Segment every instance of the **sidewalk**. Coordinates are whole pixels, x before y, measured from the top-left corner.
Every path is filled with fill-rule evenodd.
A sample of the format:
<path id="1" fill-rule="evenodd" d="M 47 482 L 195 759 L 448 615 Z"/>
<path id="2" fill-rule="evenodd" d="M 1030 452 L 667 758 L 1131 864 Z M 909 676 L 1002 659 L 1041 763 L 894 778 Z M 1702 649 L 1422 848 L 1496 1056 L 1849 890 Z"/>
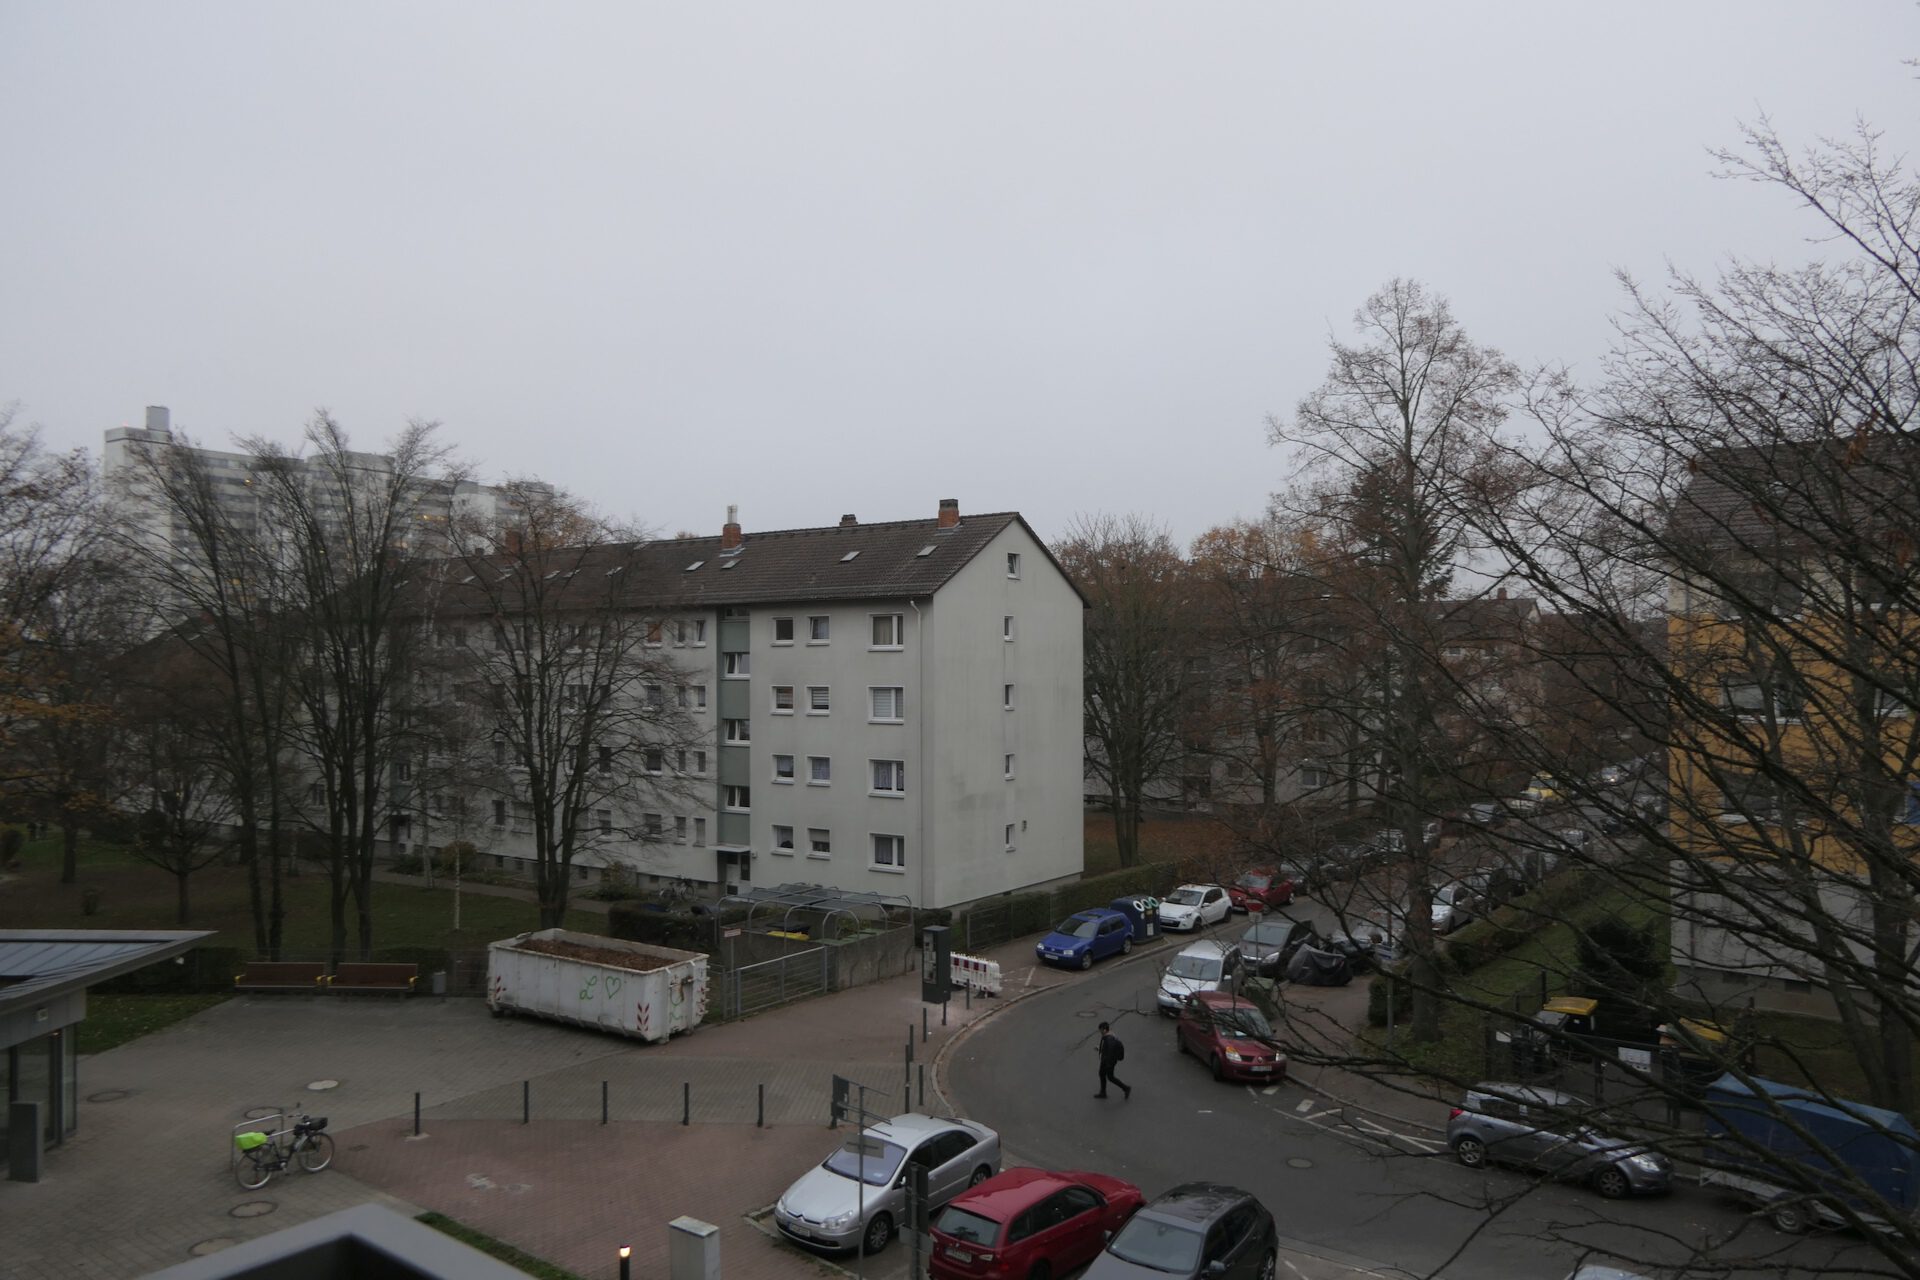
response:
<path id="1" fill-rule="evenodd" d="M 718 1225 L 728 1280 L 815 1280 L 834 1271 L 800 1249 L 772 1241 L 749 1219 L 839 1139 L 826 1127 L 830 1080 L 836 1073 L 870 1086 L 876 1111 L 916 1108 L 925 1067 L 928 1110 L 945 1111 L 938 1068 L 953 1044 L 1001 1010 L 1079 976 L 1035 965 L 1030 937 L 983 951 L 1002 966 L 1003 995 L 954 999 L 944 1012 L 921 1005 L 918 973 L 793 1004 L 654 1046 L 530 1018 L 491 1018 L 481 1000 L 247 996 L 80 1063 L 79 1132 L 48 1156 L 44 1182 L 0 1184 L 8 1274 L 26 1280 L 133 1276 L 368 1200 L 410 1215 L 431 1209 L 592 1280 L 616 1275 L 618 1246 L 632 1245 L 638 1276 L 667 1273 L 667 1222 L 685 1213 Z M 229 1133 L 255 1108 L 291 1107 L 329 1116 L 339 1155 L 323 1174 L 278 1176 L 258 1191 L 241 1191 L 228 1172 Z M 1365 1019 L 1366 986 L 1287 990 L 1286 1035 L 1335 1053 Z M 1293 1076 L 1330 1099 L 1409 1124 L 1430 1108 L 1375 1080 L 1305 1063 L 1302 1049 Z M 904 1249 L 868 1261 L 868 1280 L 885 1280 L 905 1269 Z M 1179 939 L 1160 939 L 1108 964 L 1151 964 Z M 423 1137 L 412 1137 L 414 1093 L 421 1094 Z M 599 1121 L 603 1086 L 609 1122 Z"/>

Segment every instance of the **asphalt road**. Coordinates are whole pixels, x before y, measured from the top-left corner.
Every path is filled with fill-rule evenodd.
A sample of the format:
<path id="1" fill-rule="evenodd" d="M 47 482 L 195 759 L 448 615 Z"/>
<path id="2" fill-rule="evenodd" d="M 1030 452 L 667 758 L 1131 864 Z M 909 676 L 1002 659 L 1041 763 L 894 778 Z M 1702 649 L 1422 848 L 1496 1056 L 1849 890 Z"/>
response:
<path id="1" fill-rule="evenodd" d="M 1847 1235 L 1794 1238 L 1779 1235 L 1732 1204 L 1689 1186 L 1659 1198 L 1610 1203 L 1584 1187 L 1534 1183 L 1513 1170 L 1468 1171 L 1457 1164 L 1433 1131 L 1399 1132 L 1290 1083 L 1263 1088 L 1214 1082 L 1200 1062 L 1176 1052 L 1172 1021 L 1156 1014 L 1152 996 L 1163 955 L 1107 962 L 1073 982 L 1027 998 L 991 1019 L 957 1046 L 947 1068 L 947 1088 L 962 1113 L 994 1126 L 1001 1134 L 1007 1162 L 1095 1170 L 1130 1179 L 1151 1197 L 1183 1181 L 1213 1178 L 1253 1190 L 1276 1215 L 1284 1249 L 1282 1275 L 1321 1276 L 1359 1272 L 1465 1280 L 1562 1279 L 1581 1261 L 1634 1260 L 1663 1270 L 1689 1264 L 1688 1275 L 1766 1276 L 1776 1280 L 1868 1274 L 1876 1270 L 1872 1253 Z M 1098 1023 L 1104 1017 L 1128 1046 L 1120 1075 L 1135 1087 L 1132 1099 L 1096 1100 Z"/>

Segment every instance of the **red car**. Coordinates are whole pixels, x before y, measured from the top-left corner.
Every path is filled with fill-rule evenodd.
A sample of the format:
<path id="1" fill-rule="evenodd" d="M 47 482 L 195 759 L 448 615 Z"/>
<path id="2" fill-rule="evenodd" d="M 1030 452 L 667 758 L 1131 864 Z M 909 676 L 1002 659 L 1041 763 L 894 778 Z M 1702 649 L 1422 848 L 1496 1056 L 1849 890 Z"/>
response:
<path id="1" fill-rule="evenodd" d="M 1018 1167 L 1005 1170 L 961 1193 L 936 1215 L 932 1223 L 931 1275 L 946 1280 L 1025 1279 L 1064 1275 L 1077 1270 L 1101 1253 L 1109 1239 L 1145 1201 L 1138 1187 L 1122 1180 L 1096 1173 Z"/>
<path id="2" fill-rule="evenodd" d="M 1291 904 L 1294 894 L 1293 882 L 1273 867 L 1254 868 L 1240 876 L 1235 883 L 1227 887 L 1232 910 L 1244 912 L 1262 911 Z"/>
<path id="3" fill-rule="evenodd" d="M 1276 1082 L 1285 1078 L 1288 1061 L 1262 1011 L 1252 1001 L 1216 991 L 1193 994 L 1181 1011 L 1176 1030 L 1178 1051 L 1195 1055 L 1207 1062 L 1216 1080 Z"/>

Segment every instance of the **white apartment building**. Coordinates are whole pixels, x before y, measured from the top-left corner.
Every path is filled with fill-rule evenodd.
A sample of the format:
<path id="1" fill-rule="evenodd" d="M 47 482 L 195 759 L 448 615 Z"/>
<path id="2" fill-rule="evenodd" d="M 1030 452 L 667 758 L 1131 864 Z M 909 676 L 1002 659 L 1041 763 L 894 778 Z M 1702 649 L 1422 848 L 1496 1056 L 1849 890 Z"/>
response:
<path id="1" fill-rule="evenodd" d="M 863 525 L 849 514 L 834 526 L 746 534 L 730 519 L 720 537 L 647 543 L 626 601 L 658 622 L 659 644 L 681 673 L 669 697 L 693 719 L 700 746 L 676 751 L 660 765 L 675 785 L 662 788 L 656 811 L 619 815 L 575 863 L 581 875 L 620 865 L 653 882 L 671 877 L 722 892 L 797 882 L 908 898 L 915 906 L 941 908 L 1076 876 L 1083 870 L 1082 757 L 1083 599 L 1031 528 L 1016 512 L 961 517 L 957 502 L 945 499 L 934 518 Z M 509 869 L 531 853 L 510 808 L 503 805 L 469 837 L 495 864 Z"/>

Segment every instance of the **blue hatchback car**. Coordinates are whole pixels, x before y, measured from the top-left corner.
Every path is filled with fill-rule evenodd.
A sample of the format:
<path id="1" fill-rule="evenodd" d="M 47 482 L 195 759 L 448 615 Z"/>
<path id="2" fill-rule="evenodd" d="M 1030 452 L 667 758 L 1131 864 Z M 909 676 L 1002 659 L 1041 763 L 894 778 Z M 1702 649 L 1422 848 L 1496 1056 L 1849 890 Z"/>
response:
<path id="1" fill-rule="evenodd" d="M 1126 914 L 1107 908 L 1097 908 L 1079 912 L 1060 923 L 1036 945 L 1036 953 L 1042 962 L 1086 969 L 1096 960 L 1112 954 L 1130 952 L 1132 944 L 1132 925 Z"/>

